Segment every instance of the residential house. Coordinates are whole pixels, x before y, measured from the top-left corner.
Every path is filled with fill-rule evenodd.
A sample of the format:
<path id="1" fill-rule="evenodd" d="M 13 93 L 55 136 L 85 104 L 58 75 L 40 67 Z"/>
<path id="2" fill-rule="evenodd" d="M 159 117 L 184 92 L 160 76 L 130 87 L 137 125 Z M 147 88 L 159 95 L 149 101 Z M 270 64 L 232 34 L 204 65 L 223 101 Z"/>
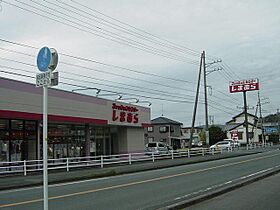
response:
<path id="1" fill-rule="evenodd" d="M 151 125 L 146 128 L 145 137 L 145 144 L 151 142 L 163 142 L 168 144 L 169 145 L 179 148 L 181 147 L 181 137 L 182 139 L 181 131 L 181 127 L 183 124 L 165 117 L 162 116 L 151 120 Z"/>
<path id="2" fill-rule="evenodd" d="M 205 129 L 202 127 L 194 127 L 193 134 L 193 138 L 192 142 L 197 143 L 200 141 L 199 133 L 203 131 Z M 191 132 L 192 127 L 183 127 L 182 129 L 181 127 L 182 132 L 182 136 L 183 135 L 185 139 L 184 140 L 185 144 L 190 140 Z"/>
<path id="3" fill-rule="evenodd" d="M 226 126 L 225 129 L 227 133 L 227 138 L 233 138 L 238 139 L 241 144 L 245 144 L 247 143 L 246 138 L 246 134 L 245 117 L 245 113 L 243 112 L 233 117 L 230 121 L 226 122 Z M 257 125 L 258 119 L 258 117 L 249 113 L 247 114 L 248 118 L 248 133 L 249 143 L 256 143 L 261 141 L 262 139 L 262 132 L 261 127 Z"/>

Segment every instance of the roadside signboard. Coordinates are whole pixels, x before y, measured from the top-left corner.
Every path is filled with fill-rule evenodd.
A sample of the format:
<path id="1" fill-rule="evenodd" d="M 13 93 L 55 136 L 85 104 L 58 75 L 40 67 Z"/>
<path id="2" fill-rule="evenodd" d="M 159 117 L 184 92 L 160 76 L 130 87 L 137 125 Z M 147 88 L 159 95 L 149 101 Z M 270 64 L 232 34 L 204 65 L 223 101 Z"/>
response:
<path id="1" fill-rule="evenodd" d="M 276 133 L 278 130 L 276 127 L 265 127 L 264 130 L 265 133 L 268 134 Z"/>
<path id="2" fill-rule="evenodd" d="M 230 82 L 229 87 L 229 89 L 230 93 L 243 92 L 250 91 L 259 90 L 259 80 L 257 79 L 251 79 L 247 80 L 243 80 L 235 81 Z"/>
<path id="3" fill-rule="evenodd" d="M 236 140 L 238 140 L 238 130 L 235 130 L 231 131 L 231 139 Z"/>
<path id="4" fill-rule="evenodd" d="M 50 71 L 46 71 L 48 72 L 38 73 L 36 75 L 36 87 L 46 86 L 50 86 L 51 84 L 51 73 Z"/>

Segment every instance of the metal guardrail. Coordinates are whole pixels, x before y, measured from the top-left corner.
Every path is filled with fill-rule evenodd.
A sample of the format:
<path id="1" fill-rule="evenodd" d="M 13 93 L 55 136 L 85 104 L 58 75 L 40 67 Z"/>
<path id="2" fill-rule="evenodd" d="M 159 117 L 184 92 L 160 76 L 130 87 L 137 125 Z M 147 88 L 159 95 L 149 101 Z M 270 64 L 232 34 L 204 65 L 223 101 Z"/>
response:
<path id="1" fill-rule="evenodd" d="M 85 157 L 77 157 L 54 159 L 48 159 L 48 170 L 54 170 L 63 169 L 67 171 L 74 168 L 97 167 L 102 168 L 107 165 L 124 164 L 128 164 L 130 165 L 136 162 L 140 162 L 149 161 L 155 162 L 156 160 L 167 159 L 183 158 L 185 157 L 189 158 L 193 156 L 200 156 L 220 154 L 224 151 L 219 149 L 212 150 L 208 148 L 197 148 L 195 149 L 186 149 L 186 151 L 171 151 L 166 154 L 157 154 L 153 153 L 149 155 L 145 153 L 135 153 L 112 155 L 91 156 Z M 4 174 L 16 174 L 21 173 L 25 176 L 32 172 L 39 171 L 43 171 L 43 160 L 23 160 L 25 161 L 5 162 L 0 162 L 0 176 Z M 231 152 L 232 148 L 225 151 Z"/>

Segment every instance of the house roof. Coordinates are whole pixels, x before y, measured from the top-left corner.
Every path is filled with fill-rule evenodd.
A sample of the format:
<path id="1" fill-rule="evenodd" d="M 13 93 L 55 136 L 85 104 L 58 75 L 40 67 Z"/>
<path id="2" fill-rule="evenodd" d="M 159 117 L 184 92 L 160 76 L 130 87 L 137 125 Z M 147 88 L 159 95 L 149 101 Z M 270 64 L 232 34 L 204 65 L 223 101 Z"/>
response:
<path id="1" fill-rule="evenodd" d="M 227 124 L 231 122 L 234 122 L 236 118 L 237 118 L 243 115 L 244 114 L 246 113 L 244 111 L 242 112 L 237 115 L 233 117 L 232 118 L 232 119 L 225 123 Z M 258 117 L 252 114 L 248 113 L 247 114 L 247 115 L 256 118 L 254 119 L 258 119 Z"/>
<path id="2" fill-rule="evenodd" d="M 177 121 L 175 121 L 165 117 L 159 117 L 157 118 L 156 118 L 152 120 L 151 119 L 151 124 L 157 125 L 158 124 L 167 124 L 178 125 L 182 125 L 184 124 Z"/>
<path id="3" fill-rule="evenodd" d="M 244 126 L 245 124 L 245 122 L 241 123 L 238 123 L 227 125 L 226 130 L 229 131 L 233 130 L 239 127 L 240 126 Z M 258 127 L 256 128 L 260 129 L 262 128 L 251 123 L 248 123 L 248 125 L 250 125 L 254 127 Z"/>
<path id="4" fill-rule="evenodd" d="M 195 129 L 205 129 L 202 127 L 197 126 L 195 127 L 193 128 Z M 182 129 L 191 129 L 193 127 L 182 127 Z"/>

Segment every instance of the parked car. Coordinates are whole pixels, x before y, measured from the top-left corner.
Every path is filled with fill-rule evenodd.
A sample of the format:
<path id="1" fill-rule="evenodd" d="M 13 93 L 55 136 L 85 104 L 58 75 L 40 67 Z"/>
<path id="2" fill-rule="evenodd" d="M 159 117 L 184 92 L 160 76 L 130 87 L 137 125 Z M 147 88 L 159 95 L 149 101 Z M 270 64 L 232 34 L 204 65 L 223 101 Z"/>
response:
<path id="1" fill-rule="evenodd" d="M 225 139 L 222 141 L 229 141 L 232 145 L 232 146 L 236 148 L 237 146 L 237 148 L 240 147 L 240 142 L 237 140 L 229 139 Z"/>
<path id="2" fill-rule="evenodd" d="M 145 149 L 145 153 L 149 155 L 154 154 L 158 154 L 156 155 L 163 154 L 168 154 L 170 152 L 171 148 L 166 144 L 162 142 L 151 142 L 147 144 L 146 143 Z"/>
<path id="3" fill-rule="evenodd" d="M 219 149 L 223 150 L 228 149 L 233 147 L 233 144 L 229 141 L 221 141 L 219 142 L 218 142 L 215 144 L 211 146 L 210 147 L 211 150 L 215 149 Z"/>
<path id="4" fill-rule="evenodd" d="M 192 147 L 202 147 L 203 145 L 202 141 L 197 141 L 199 142 L 192 142 Z"/>
<path id="5" fill-rule="evenodd" d="M 234 147 L 238 147 L 238 149 L 241 145 L 241 144 L 238 140 L 234 140 Z"/>

